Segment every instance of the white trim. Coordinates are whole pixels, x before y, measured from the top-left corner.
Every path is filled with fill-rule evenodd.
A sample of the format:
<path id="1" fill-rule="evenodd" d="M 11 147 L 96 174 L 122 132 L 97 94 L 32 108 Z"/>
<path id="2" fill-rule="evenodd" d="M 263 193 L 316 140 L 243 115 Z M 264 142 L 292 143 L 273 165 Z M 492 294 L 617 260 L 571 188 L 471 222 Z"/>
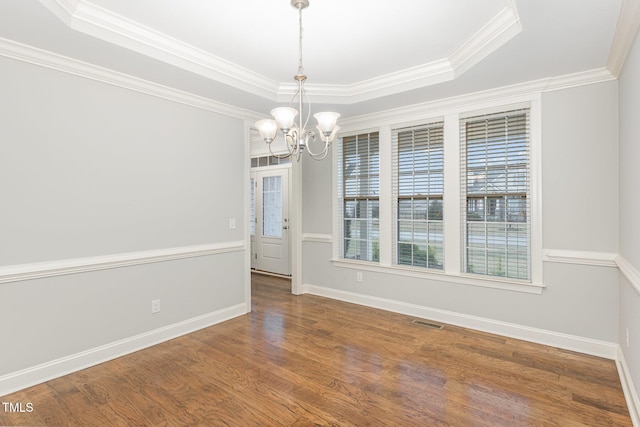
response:
<path id="1" fill-rule="evenodd" d="M 305 242 L 326 243 L 329 244 L 333 243 L 333 236 L 330 234 L 307 233 L 303 233 L 302 237 L 302 241 Z"/>
<path id="2" fill-rule="evenodd" d="M 534 101 L 539 98 L 541 93 L 614 80 L 616 79 L 605 67 L 592 70 L 571 74 L 532 81 L 438 100 L 347 118 L 340 121 L 341 131 L 339 135 L 343 136 L 353 132 L 359 132 L 364 129 L 375 128 L 385 125 L 395 126 L 396 123 L 409 123 L 427 119 L 436 115 L 441 116 L 448 114 L 479 110 L 496 106 L 522 103 L 527 100 Z"/>
<path id="3" fill-rule="evenodd" d="M 252 174 L 250 162 L 251 154 L 251 130 L 253 125 L 250 121 L 246 120 L 244 122 L 244 179 L 243 216 L 245 224 L 248 225 L 251 217 L 250 213 L 251 207 L 251 192 L 249 191 L 251 184 Z M 246 226 L 244 229 L 244 244 L 246 248 L 244 258 L 244 284 L 243 289 L 245 305 L 248 314 L 251 310 L 251 273 L 252 251 L 252 239 L 250 227 Z"/>
<path id="4" fill-rule="evenodd" d="M 522 27 L 514 0 L 507 0 L 507 6 L 493 18 L 475 34 L 469 38 L 460 46 L 455 50 L 449 59 L 452 64 L 456 77 L 465 72 L 493 52 L 504 45 L 522 31 Z"/>
<path id="5" fill-rule="evenodd" d="M 296 162 L 292 161 L 289 186 L 290 195 L 289 200 L 289 214 L 290 248 L 291 274 L 291 291 L 295 296 L 303 293 L 302 279 L 303 275 L 303 263 L 302 259 L 303 253 L 303 210 L 302 201 L 303 197 L 302 170 L 302 163 Z"/>
<path id="6" fill-rule="evenodd" d="M 254 121 L 262 118 L 261 114 L 145 80 L 13 41 L 8 39 L 0 38 L 0 56 L 63 72 L 183 104 L 229 116 Z M 477 103 L 489 102 L 494 99 L 504 103 L 510 103 L 509 98 L 562 89 L 612 80 L 617 78 L 606 69 L 602 68 L 584 72 L 549 78 L 453 97 L 345 119 L 341 121 L 342 135 L 369 127 L 377 128 L 382 125 L 391 125 L 401 122 L 421 120 L 435 113 L 442 115 L 444 111 L 472 106 Z M 327 102 L 347 105 L 354 102 L 350 95 L 341 95 L 339 100 L 331 97 L 326 99 L 317 97 L 312 85 L 305 85 L 310 95 L 314 96 L 315 102 Z"/>
<path id="7" fill-rule="evenodd" d="M 393 150 L 392 135 L 392 131 L 390 126 L 381 126 L 378 131 L 379 139 L 379 148 L 378 152 L 379 166 L 379 189 L 378 193 L 379 207 L 379 215 L 378 219 L 379 231 L 379 240 L 378 244 L 380 265 L 389 266 L 393 263 L 392 256 L 394 239 L 392 235 L 396 226 L 393 222 L 393 211 L 395 208 L 392 201 L 393 189 L 393 180 L 392 173 L 394 168 L 392 163 L 393 159 L 392 148 Z"/>
<path id="8" fill-rule="evenodd" d="M 465 274 L 453 274 L 415 267 L 393 265 L 387 266 L 382 266 L 376 263 L 341 259 L 334 259 L 330 261 L 334 267 L 342 268 L 408 277 L 465 285 L 477 286 L 536 294 L 542 294 L 545 285 L 491 277 L 487 276 L 486 278 L 479 275 Z"/>
<path id="9" fill-rule="evenodd" d="M 607 67 L 612 74 L 617 78 L 620 74 L 627 56 L 631 48 L 635 36 L 640 26 L 640 0 L 623 0 L 608 58 Z"/>
<path id="10" fill-rule="evenodd" d="M 5 375 L 0 376 L 0 396 L 2 396 L 99 364 L 169 340 L 225 321 L 243 315 L 247 312 L 247 307 L 242 303 L 189 319 L 121 340 L 64 357 Z"/>
<path id="11" fill-rule="evenodd" d="M 460 114 L 449 114 L 444 117 L 444 158 L 446 167 L 444 169 L 444 191 L 443 200 L 445 217 L 444 224 L 444 270 L 445 274 L 459 275 L 462 270 L 461 255 L 461 212 L 460 203 L 461 199 L 460 170 Z"/>
<path id="12" fill-rule="evenodd" d="M 96 81 L 126 89 L 135 91 L 167 100 L 236 118 L 245 118 L 252 121 L 261 118 L 260 114 L 226 104 L 203 97 L 148 81 L 129 75 L 60 55 L 37 48 L 6 39 L 0 37 L 0 55 L 5 57 Z"/>
<path id="13" fill-rule="evenodd" d="M 338 175 L 342 176 L 342 167 L 339 163 L 339 158 L 342 156 L 337 153 L 343 149 L 343 137 L 338 137 L 333 147 L 331 156 L 332 168 L 331 180 L 332 190 L 332 201 L 331 205 L 332 209 L 331 217 L 332 221 L 332 258 L 339 258 L 342 245 L 342 233 L 341 216 L 337 210 L 343 208 L 338 198 L 338 196 L 342 190 L 338 190 L 338 185 L 341 180 Z"/>
<path id="14" fill-rule="evenodd" d="M 437 280 L 531 293 L 541 294 L 544 287 L 542 261 L 542 216 L 541 153 L 541 93 L 530 94 L 511 98 L 489 99 L 471 104 L 450 104 L 446 110 L 433 110 L 422 104 L 425 111 L 412 110 L 410 117 L 391 115 L 397 122 L 385 119 L 383 115 L 373 115 L 380 123 L 377 128 L 380 132 L 381 138 L 380 162 L 383 167 L 385 162 L 391 162 L 392 153 L 387 149 L 381 149 L 387 146 L 383 137 L 391 129 L 396 129 L 408 123 L 415 123 L 421 118 L 426 121 L 432 121 L 435 113 L 444 119 L 448 130 L 454 130 L 457 137 L 445 136 L 445 172 L 445 190 L 444 198 L 445 208 L 445 273 L 427 272 L 423 269 L 413 269 L 394 265 L 392 260 L 384 256 L 385 238 L 392 236 L 393 230 L 388 226 L 390 218 L 384 218 L 386 197 L 393 193 L 392 180 L 383 176 L 383 170 L 391 171 L 392 167 L 381 168 L 380 189 L 380 262 L 376 264 L 358 262 L 352 263 L 344 259 L 335 249 L 341 237 L 340 213 L 334 204 L 334 230 L 336 237 L 332 265 L 357 269 L 363 266 L 371 271 Z M 460 151 L 461 142 L 459 135 L 460 117 L 485 113 L 487 111 L 506 111 L 523 106 L 529 107 L 531 117 L 531 156 L 530 165 L 532 178 L 530 191 L 532 216 L 531 225 L 531 281 L 526 281 L 489 277 L 462 273 L 460 217 L 459 201 L 460 193 L 460 180 L 459 173 L 454 177 L 451 172 L 460 167 L 459 156 L 450 156 Z M 338 190 L 334 183 L 334 201 L 340 203 L 337 199 Z M 355 122 L 366 128 L 374 123 Z M 341 173 L 341 165 L 336 164 L 336 170 Z M 349 128 L 346 135 L 357 130 Z M 459 229 L 452 232 L 454 226 Z M 392 145 L 389 139 L 388 146 Z"/>
<path id="15" fill-rule="evenodd" d="M 45 0 L 40 0 L 40 3 L 46 7 L 59 19 L 68 26 L 71 26 L 71 19 L 81 0 L 57 0 L 53 1 Z"/>
<path id="16" fill-rule="evenodd" d="M 5 283 L 36 279 L 86 272 L 152 263 L 161 262 L 233 252 L 244 251 L 246 246 L 242 240 L 227 242 L 163 249 L 81 258 L 0 267 L 0 284 Z"/>
<path id="17" fill-rule="evenodd" d="M 288 102 L 295 91 L 295 85 L 288 83 L 279 83 L 267 77 L 129 19 L 85 0 L 39 0 L 42 4 L 55 14 L 63 23 L 73 29 L 231 86 L 278 102 Z M 448 58 L 444 58 L 396 72 L 349 84 L 321 85 L 308 84 L 304 87 L 317 103 L 349 104 L 373 99 L 452 80 L 501 47 L 518 34 L 522 29 L 514 0 L 509 0 L 504 8 L 478 31 L 461 44 Z"/>
<path id="18" fill-rule="evenodd" d="M 635 268 L 628 260 L 621 255 L 619 255 L 615 258 L 615 262 L 618 267 L 638 294 L 640 295 L 640 271 Z"/>
<path id="19" fill-rule="evenodd" d="M 543 272 L 543 211 L 542 206 L 543 202 L 542 191 L 542 111 L 541 95 L 539 94 L 530 100 L 530 153 L 529 166 L 530 176 L 531 220 L 530 227 L 531 237 L 530 246 L 531 278 L 534 283 L 544 283 Z"/>
<path id="20" fill-rule="evenodd" d="M 72 10 L 66 7 L 59 7 L 62 0 L 39 0 L 43 5 L 55 13 L 66 25 L 75 30 L 167 63 L 216 81 L 254 94 L 274 100 L 279 86 L 278 82 L 215 55 L 167 35 L 85 0 L 77 0 L 77 6 Z M 62 16 L 62 10 L 68 13 L 67 17 Z"/>
<path id="21" fill-rule="evenodd" d="M 427 307 L 405 302 L 376 297 L 318 286 L 305 284 L 305 292 L 311 294 L 380 309 L 450 324 L 513 338 L 583 353 L 614 360 L 617 358 L 617 351 L 618 345 L 614 343 L 591 339 L 563 333 L 536 328 L 490 319 L 444 310 Z"/>
<path id="22" fill-rule="evenodd" d="M 634 427 L 640 427 L 640 398 L 639 398 L 635 388 L 633 382 L 622 348 L 618 345 L 616 364 L 617 366 L 622 387 L 632 423 Z"/>
<path id="23" fill-rule="evenodd" d="M 617 267 L 616 261 L 617 253 L 566 250 L 550 249 L 544 249 L 543 254 L 543 261 L 548 262 L 573 264 L 610 267 Z"/>

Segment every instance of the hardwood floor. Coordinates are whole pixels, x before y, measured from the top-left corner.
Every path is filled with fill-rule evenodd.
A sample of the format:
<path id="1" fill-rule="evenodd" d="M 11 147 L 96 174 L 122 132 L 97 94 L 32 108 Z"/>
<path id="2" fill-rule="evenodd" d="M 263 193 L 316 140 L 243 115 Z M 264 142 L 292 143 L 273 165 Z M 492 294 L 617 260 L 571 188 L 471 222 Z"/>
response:
<path id="1" fill-rule="evenodd" d="M 267 276 L 253 275 L 253 313 L 1 398 L 0 402 L 33 403 L 33 412 L 13 413 L 0 410 L 0 425 L 33 426 L 189 426 L 302 426 L 313 425 L 360 426 L 632 426 L 614 362 L 612 361 L 448 325 L 442 331 L 411 323 L 411 317 L 309 295 L 291 296 L 288 281 Z"/>

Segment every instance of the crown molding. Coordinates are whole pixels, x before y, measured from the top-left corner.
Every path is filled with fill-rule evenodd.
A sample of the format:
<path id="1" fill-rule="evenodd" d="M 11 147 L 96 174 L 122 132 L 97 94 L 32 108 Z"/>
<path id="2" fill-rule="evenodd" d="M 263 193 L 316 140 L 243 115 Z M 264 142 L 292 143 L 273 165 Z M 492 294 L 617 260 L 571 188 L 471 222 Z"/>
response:
<path id="1" fill-rule="evenodd" d="M 154 83 L 135 77 L 57 54 L 6 39 L 0 38 L 0 56 L 74 75 L 146 94 L 167 100 L 187 105 L 236 118 L 257 120 L 260 114 L 253 112 L 172 88 Z"/>
<path id="2" fill-rule="evenodd" d="M 594 70 L 547 78 L 472 93 L 378 112 L 347 118 L 340 121 L 341 133 L 360 130 L 372 127 L 376 127 L 398 123 L 406 123 L 416 120 L 421 120 L 430 115 L 441 115 L 450 110 L 476 106 L 488 102 L 498 102 L 511 103 L 513 99 L 530 96 L 536 96 L 542 93 L 579 86 L 615 80 L 614 76 L 605 68 L 594 69 Z"/>
<path id="3" fill-rule="evenodd" d="M 276 102 L 288 102 L 298 87 L 292 83 L 278 83 L 271 79 L 133 21 L 94 4 L 87 0 L 38 0 L 64 23 L 73 29 L 231 86 Z M 349 84 L 305 84 L 305 90 L 314 97 L 315 102 L 335 104 L 352 104 L 452 80 L 466 71 L 507 42 L 522 30 L 514 1 L 508 0 L 507 6 L 452 53 L 450 57 L 434 61 L 404 70 Z"/>
<path id="4" fill-rule="evenodd" d="M 507 6 L 484 26 L 454 51 L 450 57 L 414 67 L 351 84 L 337 85 L 305 84 L 305 89 L 309 95 L 314 97 L 315 102 L 335 104 L 348 104 L 360 102 L 395 94 L 452 80 L 459 76 L 520 33 L 522 28 L 514 1 L 509 0 Z M 280 85 L 278 92 L 278 101 L 283 102 L 288 101 L 298 88 L 295 84 L 286 83 Z"/>
<path id="5" fill-rule="evenodd" d="M 242 90 L 274 100 L 278 89 L 278 83 L 250 70 L 145 26 L 85 0 L 40 0 L 40 2 L 71 28 L 114 44 L 159 60 Z"/>
<path id="6" fill-rule="evenodd" d="M 6 39 L 0 38 L 0 55 L 12 59 L 86 78 L 202 109 L 237 118 L 254 121 L 262 117 L 259 113 L 236 107 L 125 74 Z M 374 123 L 381 124 L 390 121 L 405 120 L 416 115 L 422 117 L 426 113 L 443 111 L 451 108 L 483 102 L 492 99 L 500 99 L 568 88 L 571 87 L 616 79 L 607 69 L 602 68 L 568 75 L 549 78 L 438 100 L 346 119 L 340 123 L 344 132 L 350 128 L 361 129 L 364 123 Z"/>
<path id="7" fill-rule="evenodd" d="M 623 0 L 607 64 L 609 71 L 617 78 L 622 70 L 624 63 L 633 43 L 636 34 L 640 25 L 640 0 Z"/>
<path id="8" fill-rule="evenodd" d="M 54 15 L 68 26 L 71 27 L 72 23 L 72 19 L 79 4 L 81 0 L 39 0 L 39 2 L 53 13 Z"/>
<path id="9" fill-rule="evenodd" d="M 314 101 L 319 103 L 340 104 L 350 104 L 369 100 L 451 80 L 455 78 L 456 72 L 448 59 L 444 59 L 366 80 L 352 84 L 334 85 L 305 83 L 305 90 L 307 94 L 314 97 Z M 282 102 L 288 102 L 297 89 L 297 85 L 293 83 L 280 84 L 277 101 Z"/>
<path id="10" fill-rule="evenodd" d="M 456 77 L 460 75 L 505 44 L 522 31 L 522 26 L 520 22 L 515 3 L 515 0 L 508 0 L 507 5 L 504 9 L 475 34 L 468 39 L 459 47 L 455 50 L 449 59 L 451 63 Z"/>

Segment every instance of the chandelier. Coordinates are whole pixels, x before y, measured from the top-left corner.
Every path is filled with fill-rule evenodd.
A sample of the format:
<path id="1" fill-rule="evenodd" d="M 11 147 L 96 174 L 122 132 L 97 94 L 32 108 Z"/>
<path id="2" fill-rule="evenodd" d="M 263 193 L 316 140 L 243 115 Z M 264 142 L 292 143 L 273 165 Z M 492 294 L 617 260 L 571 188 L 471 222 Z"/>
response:
<path id="1" fill-rule="evenodd" d="M 298 9 L 299 19 L 299 60 L 298 73 L 293 77 L 297 84 L 297 90 L 292 99 L 289 107 L 279 107 L 271 110 L 272 119 L 265 119 L 257 121 L 255 125 L 263 139 L 267 144 L 272 155 L 278 158 L 294 157 L 299 162 L 302 153 L 305 149 L 310 156 L 317 161 L 326 158 L 331 143 L 334 139 L 339 129 L 336 123 L 340 114 L 335 112 L 320 112 L 313 115 L 318 123 L 315 129 L 307 129 L 311 113 L 311 103 L 308 96 L 305 92 L 304 85 L 307 78 L 303 71 L 302 58 L 302 10 L 309 6 L 309 0 L 291 0 L 292 6 Z M 284 139 L 287 150 L 287 154 L 275 154 L 272 150 L 272 144 L 281 134 Z M 309 144 L 316 140 L 318 135 L 323 143 L 322 151 L 313 152 Z"/>

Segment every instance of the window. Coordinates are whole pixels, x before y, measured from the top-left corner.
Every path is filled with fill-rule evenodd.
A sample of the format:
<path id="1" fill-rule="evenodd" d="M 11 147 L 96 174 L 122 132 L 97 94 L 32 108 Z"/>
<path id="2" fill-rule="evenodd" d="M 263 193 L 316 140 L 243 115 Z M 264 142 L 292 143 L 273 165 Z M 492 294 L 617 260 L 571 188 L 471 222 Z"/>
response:
<path id="1" fill-rule="evenodd" d="M 333 266 L 445 283 L 461 284 L 542 294 L 542 241 L 540 163 L 541 120 L 540 97 L 536 94 L 515 98 L 508 106 L 495 99 L 473 104 L 474 111 L 465 103 L 439 108 L 409 109 L 357 121 L 368 133 L 355 131 L 342 137 L 334 155 L 335 164 Z"/>
<path id="2" fill-rule="evenodd" d="M 531 280 L 530 245 L 529 149 L 529 110 L 520 110 L 498 114 L 468 118 L 461 122 L 461 165 L 463 236 L 463 272 L 527 280 Z"/>
<path id="3" fill-rule="evenodd" d="M 394 200 L 396 208 L 395 262 L 399 265 L 417 266 L 443 270 L 443 246 L 444 242 L 443 227 L 444 155 L 443 122 L 433 124 L 410 128 L 400 129 L 393 132 L 394 156 Z"/>
<path id="4" fill-rule="evenodd" d="M 278 165 L 291 164 L 291 157 L 285 158 L 280 158 L 273 156 L 264 156 L 262 157 L 252 157 L 250 164 L 251 168 L 262 167 L 274 166 Z"/>
<path id="5" fill-rule="evenodd" d="M 278 238 L 282 237 L 282 224 L 283 220 L 282 215 L 282 176 L 268 176 L 263 178 L 263 189 L 262 196 L 263 210 L 262 219 L 263 217 L 262 227 L 263 231 L 262 236 Z"/>
<path id="6" fill-rule="evenodd" d="M 342 200 L 342 258 L 378 262 L 380 258 L 379 251 L 379 140 L 379 136 L 376 132 L 353 136 L 343 137 L 341 162 L 342 174 L 342 186 L 341 190 Z"/>

